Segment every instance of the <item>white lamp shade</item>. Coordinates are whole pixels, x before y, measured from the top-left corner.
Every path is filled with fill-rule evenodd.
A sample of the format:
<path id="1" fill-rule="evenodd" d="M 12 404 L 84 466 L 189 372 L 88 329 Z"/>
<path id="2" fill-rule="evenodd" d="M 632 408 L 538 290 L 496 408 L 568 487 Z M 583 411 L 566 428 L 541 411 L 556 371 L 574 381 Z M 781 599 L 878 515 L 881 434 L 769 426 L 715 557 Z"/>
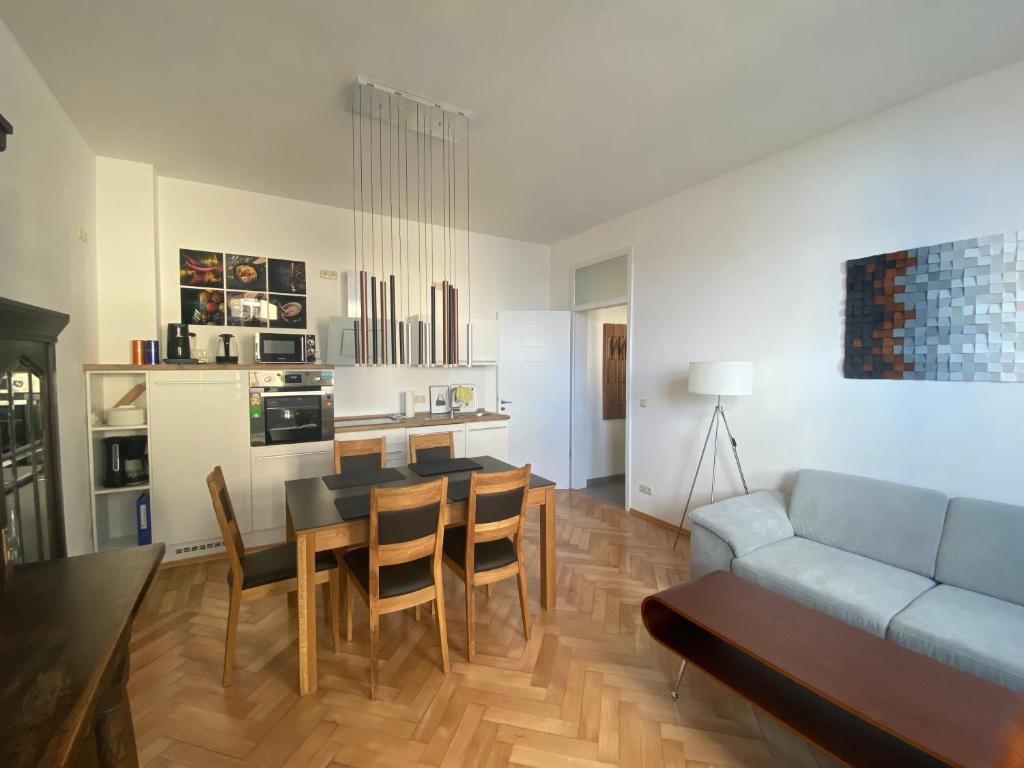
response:
<path id="1" fill-rule="evenodd" d="M 752 362 L 719 362 L 690 362 L 688 391 L 695 394 L 722 396 L 737 396 L 752 394 L 753 366 Z"/>

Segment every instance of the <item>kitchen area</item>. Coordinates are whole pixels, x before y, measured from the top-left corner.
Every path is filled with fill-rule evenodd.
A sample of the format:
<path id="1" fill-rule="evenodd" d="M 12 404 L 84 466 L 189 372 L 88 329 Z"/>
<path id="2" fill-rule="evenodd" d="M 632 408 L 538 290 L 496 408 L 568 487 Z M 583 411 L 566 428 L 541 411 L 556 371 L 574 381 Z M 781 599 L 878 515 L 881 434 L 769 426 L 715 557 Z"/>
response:
<path id="1" fill-rule="evenodd" d="M 167 544 L 166 560 L 223 552 L 223 544 L 204 479 L 214 466 L 221 466 L 229 485 L 236 519 L 249 547 L 285 540 L 284 481 L 332 474 L 334 440 L 386 439 L 386 466 L 407 465 L 410 435 L 452 432 L 455 457 L 488 455 L 507 460 L 509 416 L 483 408 L 476 384 L 438 385 L 390 393 L 398 408 L 384 413 L 354 413 L 345 403 L 345 391 L 336 389 L 336 373 L 371 375 L 371 371 L 351 371 L 321 361 L 313 334 L 258 332 L 252 335 L 253 362 L 238 362 L 237 341 L 229 333 L 215 336 L 218 354 L 209 362 L 199 362 L 198 345 L 182 324 L 168 324 L 167 362 L 86 365 L 94 547 L 99 551 L 158 541 Z"/>
<path id="2" fill-rule="evenodd" d="M 246 545 L 256 547 L 285 539 L 284 482 L 332 473 L 333 439 L 386 438 L 388 466 L 406 463 L 411 434 L 452 431 L 455 455 L 537 462 L 538 451 L 510 449 L 510 431 L 530 398 L 512 397 L 518 404 L 499 404 L 499 314 L 549 308 L 550 247 L 471 231 L 466 210 L 464 166 L 456 176 L 439 174 L 441 153 L 466 145 L 434 136 L 434 177 L 427 166 L 431 149 L 414 125 L 409 125 L 410 178 L 387 175 L 404 201 L 392 214 L 360 197 L 353 207 L 335 207 L 163 176 L 151 165 L 103 157 L 97 162 L 97 321 L 95 343 L 82 364 L 79 425 L 86 435 L 81 464 L 68 462 L 68 473 L 82 473 L 89 505 L 70 504 L 67 517 L 72 550 L 114 550 L 150 540 L 167 544 L 166 560 L 223 553 L 223 542 L 204 479 L 216 465 L 222 468 Z M 355 174 L 380 179 L 380 146 L 356 159 Z M 543 403 L 552 390 L 533 368 L 529 385 Z M 367 113 L 354 116 L 367 130 L 381 121 Z M 444 215 L 446 186 L 460 190 Z M 424 155 L 417 163 L 416 136 Z"/>

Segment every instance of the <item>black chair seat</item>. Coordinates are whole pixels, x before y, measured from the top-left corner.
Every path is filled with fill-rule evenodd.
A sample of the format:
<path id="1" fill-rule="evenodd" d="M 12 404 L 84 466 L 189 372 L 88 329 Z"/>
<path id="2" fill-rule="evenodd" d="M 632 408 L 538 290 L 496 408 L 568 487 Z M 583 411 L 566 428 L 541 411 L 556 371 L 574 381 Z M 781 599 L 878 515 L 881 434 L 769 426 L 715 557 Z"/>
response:
<path id="1" fill-rule="evenodd" d="M 474 571 L 479 572 L 491 570 L 505 566 L 515 562 L 517 558 L 512 540 L 507 537 L 491 541 L 476 543 L 474 553 Z M 443 544 L 443 553 L 465 570 L 466 532 L 466 527 L 459 527 L 446 529 Z"/>
<path id="2" fill-rule="evenodd" d="M 430 557 L 425 557 L 420 559 L 404 563 L 379 567 L 379 598 L 388 598 L 408 594 L 434 584 Z M 369 590 L 369 548 L 364 547 L 348 551 L 343 554 L 343 558 L 352 575 L 368 594 Z"/>
<path id="3" fill-rule="evenodd" d="M 287 580 L 297 576 L 296 557 L 296 548 L 294 544 L 286 543 L 245 554 L 240 560 L 243 571 L 243 581 L 242 588 L 246 589 Z M 320 572 L 337 567 L 337 559 L 332 551 L 316 552 L 315 571 Z M 232 574 L 229 569 L 227 576 L 228 584 L 232 584 Z"/>

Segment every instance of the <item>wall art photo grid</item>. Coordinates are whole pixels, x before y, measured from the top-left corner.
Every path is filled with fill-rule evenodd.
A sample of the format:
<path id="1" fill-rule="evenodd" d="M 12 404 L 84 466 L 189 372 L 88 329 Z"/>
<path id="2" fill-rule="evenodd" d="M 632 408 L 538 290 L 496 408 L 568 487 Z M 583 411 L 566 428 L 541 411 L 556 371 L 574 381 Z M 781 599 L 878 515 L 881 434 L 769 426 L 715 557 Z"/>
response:
<path id="1" fill-rule="evenodd" d="M 844 377 L 870 379 L 1024 382 L 1024 230 L 883 254 L 847 262 Z"/>

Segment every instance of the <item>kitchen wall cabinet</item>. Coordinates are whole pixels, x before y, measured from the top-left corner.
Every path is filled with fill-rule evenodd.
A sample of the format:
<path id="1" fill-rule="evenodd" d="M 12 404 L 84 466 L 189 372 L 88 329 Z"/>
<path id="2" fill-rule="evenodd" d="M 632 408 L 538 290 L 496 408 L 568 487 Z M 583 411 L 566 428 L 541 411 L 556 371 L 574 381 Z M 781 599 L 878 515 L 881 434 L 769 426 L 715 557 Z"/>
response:
<path id="1" fill-rule="evenodd" d="M 149 373 L 150 464 L 155 468 L 152 479 L 154 541 L 166 542 L 172 555 L 171 545 L 195 542 L 221 537 L 205 480 L 216 464 L 222 466 L 240 530 L 246 532 L 253 530 L 252 524 L 247 371 L 202 371 L 189 369 Z"/>
<path id="2" fill-rule="evenodd" d="M 285 502 L 284 483 L 289 480 L 323 476 L 333 473 L 333 440 L 321 442 L 294 444 L 253 448 L 251 454 L 252 531 L 285 528 Z"/>
<path id="3" fill-rule="evenodd" d="M 485 365 L 497 365 L 498 359 L 498 330 L 496 317 L 487 319 L 475 319 L 470 324 L 470 365 L 480 366 Z"/>
<path id="4" fill-rule="evenodd" d="M 469 423 L 465 425 L 465 451 L 467 456 L 477 456 L 488 455 L 507 462 L 508 452 L 508 441 L 509 429 L 507 421 L 489 421 L 478 423 Z"/>

